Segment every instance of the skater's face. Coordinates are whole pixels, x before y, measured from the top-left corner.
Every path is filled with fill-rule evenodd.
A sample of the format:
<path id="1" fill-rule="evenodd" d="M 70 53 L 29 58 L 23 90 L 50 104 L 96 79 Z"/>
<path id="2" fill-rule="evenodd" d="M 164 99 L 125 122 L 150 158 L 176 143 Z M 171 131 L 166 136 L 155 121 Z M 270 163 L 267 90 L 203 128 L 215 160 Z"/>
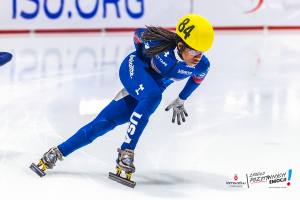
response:
<path id="1" fill-rule="evenodd" d="M 203 55 L 203 52 L 201 52 L 194 50 L 189 47 L 185 47 L 181 53 L 183 59 L 189 67 L 190 66 L 194 66 L 198 64 L 198 63 L 201 59 Z M 178 49 L 180 49 L 183 45 L 183 43 L 179 42 L 178 45 Z"/>

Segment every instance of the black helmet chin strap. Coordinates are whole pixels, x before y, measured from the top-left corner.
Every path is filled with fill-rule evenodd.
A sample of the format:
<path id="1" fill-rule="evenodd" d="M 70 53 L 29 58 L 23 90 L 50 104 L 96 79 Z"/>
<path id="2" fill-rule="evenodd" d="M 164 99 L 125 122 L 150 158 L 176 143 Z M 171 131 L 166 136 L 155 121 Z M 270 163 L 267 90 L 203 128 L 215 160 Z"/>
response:
<path id="1" fill-rule="evenodd" d="M 183 44 L 179 50 L 180 55 L 182 52 L 187 46 L 184 42 Z"/>
<path id="2" fill-rule="evenodd" d="M 179 57 L 183 60 L 182 53 L 181 55 L 182 51 L 188 46 L 184 43 L 183 44 L 179 50 L 178 53 Z"/>
<path id="3" fill-rule="evenodd" d="M 178 49 L 178 43 L 181 42 L 183 44 L 180 49 L 177 50 L 179 50 L 178 53 L 179 57 L 183 60 L 183 58 L 181 54 L 183 50 L 187 47 L 187 44 L 185 42 L 181 41 L 181 38 L 180 40 L 176 37 L 180 37 L 177 35 L 178 34 L 174 35 L 174 38 L 176 42 L 176 46 Z"/>

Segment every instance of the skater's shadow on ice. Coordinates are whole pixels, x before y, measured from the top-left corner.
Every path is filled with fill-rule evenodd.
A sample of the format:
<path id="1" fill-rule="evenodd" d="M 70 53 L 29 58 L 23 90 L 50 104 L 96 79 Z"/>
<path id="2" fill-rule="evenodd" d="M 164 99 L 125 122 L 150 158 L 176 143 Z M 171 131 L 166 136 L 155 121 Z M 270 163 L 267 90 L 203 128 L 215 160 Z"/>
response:
<path id="1" fill-rule="evenodd" d="M 50 176 L 55 176 L 59 175 L 68 176 L 87 177 L 91 177 L 96 178 L 98 177 L 102 178 L 106 178 L 108 177 L 108 173 L 100 173 L 92 172 L 76 171 L 67 171 L 61 170 L 57 170 L 55 171 L 49 171 L 47 176 L 49 177 Z"/>
<path id="2" fill-rule="evenodd" d="M 143 171 L 134 174 L 133 177 L 138 185 L 149 186 L 162 185 L 166 186 L 179 185 L 200 185 L 204 186 L 208 188 L 221 189 L 225 189 L 229 187 L 226 185 L 226 181 L 231 181 L 232 177 L 230 177 L 202 172 L 194 171 L 177 171 L 173 172 L 165 171 Z M 57 170 L 55 171 L 49 171 L 47 176 L 55 176 L 59 174 L 66 176 L 89 176 L 103 178 L 108 178 L 108 173 L 104 173 L 92 171 L 73 171 Z"/>
<path id="3" fill-rule="evenodd" d="M 150 171 L 141 171 L 137 172 L 133 175 L 132 180 L 136 182 L 136 186 L 134 190 L 143 194 L 149 196 L 164 198 L 181 198 L 187 196 L 190 192 L 202 190 L 231 191 L 237 188 L 232 188 L 227 185 L 226 182 L 232 182 L 233 177 L 196 171 L 176 171 L 172 172 L 170 171 L 156 170 Z M 68 179 L 68 177 L 77 177 L 79 181 L 86 179 L 92 179 L 96 183 L 103 186 L 110 188 L 111 187 L 116 188 L 119 190 L 127 190 L 127 187 L 117 183 L 108 179 L 108 171 L 107 173 L 101 170 L 100 171 L 93 169 L 86 171 L 76 171 L 78 170 L 70 171 L 59 170 L 55 171 L 50 171 L 46 176 L 51 177 L 63 176 Z M 241 189 L 247 189 L 244 187 L 240 188 Z"/>
<path id="4" fill-rule="evenodd" d="M 7 151 L 4 153 L 5 152 L 0 152 L 0 161 L 2 161 L 4 159 L 9 161 L 10 160 L 14 160 L 16 158 L 24 155 L 24 153 L 20 152 L 11 151 Z"/>

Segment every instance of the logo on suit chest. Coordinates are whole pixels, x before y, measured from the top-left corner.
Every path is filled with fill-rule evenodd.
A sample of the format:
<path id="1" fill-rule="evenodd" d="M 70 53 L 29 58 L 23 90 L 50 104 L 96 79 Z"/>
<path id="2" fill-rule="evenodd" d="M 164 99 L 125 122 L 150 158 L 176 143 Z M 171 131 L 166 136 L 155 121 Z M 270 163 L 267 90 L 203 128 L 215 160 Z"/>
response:
<path id="1" fill-rule="evenodd" d="M 191 75 L 192 73 L 192 72 L 179 69 L 177 73 L 185 75 Z"/>
<path id="2" fill-rule="evenodd" d="M 164 52 L 164 57 L 166 57 L 170 54 L 168 50 L 167 52 Z"/>
<path id="3" fill-rule="evenodd" d="M 186 67 L 195 69 L 195 66 L 190 66 L 186 65 Z"/>

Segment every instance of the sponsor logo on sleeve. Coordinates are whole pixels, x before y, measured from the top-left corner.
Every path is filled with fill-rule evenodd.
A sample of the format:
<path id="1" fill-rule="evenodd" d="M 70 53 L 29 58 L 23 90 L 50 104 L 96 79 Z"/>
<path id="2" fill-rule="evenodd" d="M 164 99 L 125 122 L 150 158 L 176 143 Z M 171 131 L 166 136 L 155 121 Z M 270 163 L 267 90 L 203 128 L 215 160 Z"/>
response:
<path id="1" fill-rule="evenodd" d="M 163 61 L 160 57 L 160 56 L 157 55 L 156 58 L 165 66 L 167 66 L 167 63 Z"/>
<path id="2" fill-rule="evenodd" d="M 129 64 L 129 71 L 131 79 L 132 79 L 132 77 L 134 74 L 134 67 L 133 63 L 134 59 L 133 58 L 137 55 L 130 55 Z"/>

